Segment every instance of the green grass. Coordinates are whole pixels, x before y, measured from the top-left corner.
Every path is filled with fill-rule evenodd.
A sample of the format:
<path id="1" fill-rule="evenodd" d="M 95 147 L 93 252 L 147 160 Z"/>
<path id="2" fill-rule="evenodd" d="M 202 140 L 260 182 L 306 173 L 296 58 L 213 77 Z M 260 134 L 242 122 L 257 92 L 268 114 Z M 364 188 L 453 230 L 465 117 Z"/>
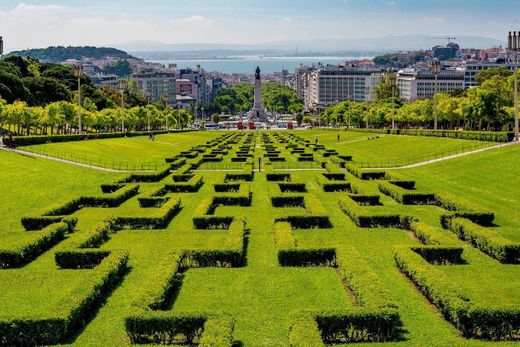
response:
<path id="1" fill-rule="evenodd" d="M 373 167 L 380 167 L 399 166 L 423 161 L 492 145 L 491 143 L 476 141 L 453 139 L 416 136 L 384 135 L 354 132 L 313 130 L 305 133 L 301 136 L 314 143 L 316 136 L 318 137 L 318 142 L 332 148 L 336 149 L 340 154 L 353 156 L 353 160 L 357 162 L 368 163 Z M 340 141 L 337 140 L 337 134 L 340 134 Z"/>
<path id="2" fill-rule="evenodd" d="M 204 132 L 169 134 L 157 135 L 155 142 L 149 141 L 148 136 L 71 142 L 51 143 L 42 145 L 26 146 L 21 149 L 31 150 L 65 159 L 70 158 L 75 161 L 87 163 L 94 162 L 98 162 L 104 167 L 110 167 L 114 162 L 118 164 L 125 163 L 156 163 L 163 164 L 165 157 L 173 156 L 194 146 L 215 138 L 222 134 L 222 132 L 207 131 L 209 132 Z"/>
<path id="3" fill-rule="evenodd" d="M 289 328 L 289 313 L 303 309 L 352 308 L 354 304 L 334 268 L 283 268 L 278 265 L 273 230 L 275 218 L 289 213 L 305 214 L 304 208 L 273 208 L 265 173 L 256 173 L 251 186 L 253 202 L 251 207 L 217 207 L 216 214 L 246 218 L 249 232 L 246 265 L 240 268 L 218 268 L 190 269 L 183 276 L 182 286 L 170 310 L 174 312 L 188 310 L 223 312 L 236 320 L 234 338 L 245 346 L 285 346 Z M 314 179 L 315 171 L 293 171 L 291 181 L 305 183 L 309 194 L 316 196 L 326 210 L 333 225 L 331 229 L 295 230 L 295 237 L 299 248 L 353 246 L 383 282 L 400 308 L 399 313 L 404 324 L 404 341 L 384 344 L 359 344 L 365 346 L 516 346 L 514 342 L 497 343 L 464 339 L 397 269 L 393 260 L 394 247 L 420 245 L 410 232 L 394 229 L 360 229 L 340 210 L 337 200 L 346 193 L 324 193 Z M 192 215 L 203 198 L 214 195 L 213 184 L 223 182 L 225 173 L 203 173 L 205 184 L 197 194 L 168 194 L 183 199 L 183 208 L 165 230 L 124 230 L 110 236 L 110 240 L 100 248 L 110 250 L 125 249 L 129 252 L 131 269 L 90 323 L 70 344 L 80 346 L 96 346 L 102 344 L 124 346 L 129 344 L 123 320 L 151 276 L 151 272 L 164 257 L 175 249 L 218 249 L 226 239 L 226 232 L 193 230 Z M 410 170 L 400 170 L 398 175 L 416 180 L 418 190 L 438 192 L 445 191 L 465 198 L 496 212 L 497 232 L 514 241 L 520 240 L 517 230 L 520 223 L 517 210 L 520 200 L 520 146 L 513 146 Z M 105 173 L 0 151 L 0 159 L 5 166 L 0 191 L 2 198 L 0 248 L 34 236 L 20 229 L 19 221 L 21 217 L 57 202 L 63 202 L 80 195 L 100 195 L 99 184 L 114 182 L 121 174 Z M 58 270 L 54 260 L 54 252 L 68 247 L 98 223 L 111 215 L 148 215 L 151 211 L 139 208 L 136 196 L 116 208 L 85 208 L 73 214 L 79 219 L 77 231 L 22 269 L 0 270 L 0 318 L 22 317 L 36 311 L 43 315 L 57 312 L 74 289 L 89 280 L 92 270 Z M 439 266 L 473 301 L 488 305 L 498 302 L 520 305 L 520 267 L 500 264 L 446 231 L 442 231 L 464 250 L 465 266 Z M 153 158 L 158 161 L 213 138 L 219 134 L 207 132 L 158 136 L 155 144 L 145 139 L 119 139 L 45 145 L 87 152 L 100 157 Z M 377 158 L 397 151 L 398 155 L 427 153 L 434 148 L 450 148 L 459 144 L 459 140 L 388 136 L 374 141 L 340 143 L 337 149 L 341 154 Z M 429 206 L 403 206 L 386 196 L 381 196 L 382 206 L 373 208 L 415 216 L 440 231 L 439 217 L 443 210 Z M 140 183 L 142 196 L 173 180 L 170 175 L 162 183 Z M 318 138 L 330 148 L 335 148 L 336 132 L 322 132 Z M 367 134 L 342 133 L 342 142 L 363 139 Z M 377 182 L 362 182 L 368 191 L 377 192 Z M 312 140 L 316 132 L 294 132 Z M 295 157 L 283 151 L 291 162 Z M 354 177 L 347 173 L 347 180 L 354 181 Z M 257 147 L 256 157 L 264 153 Z"/>

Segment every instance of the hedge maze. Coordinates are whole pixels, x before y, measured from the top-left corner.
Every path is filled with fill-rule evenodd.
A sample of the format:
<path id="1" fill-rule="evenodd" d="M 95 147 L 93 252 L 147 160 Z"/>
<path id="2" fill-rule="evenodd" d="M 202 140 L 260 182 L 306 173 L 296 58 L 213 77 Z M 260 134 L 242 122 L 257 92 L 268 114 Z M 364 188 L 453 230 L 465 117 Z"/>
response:
<path id="1" fill-rule="evenodd" d="M 135 174 L 101 185 L 99 195 L 74 197 L 66 201 L 57 201 L 21 219 L 21 237 L 0 243 L 0 272 L 25 273 L 30 280 L 31 272 L 45 274 L 45 282 L 65 277 L 72 287 L 60 297 L 49 299 L 50 304 L 18 312 L 15 306 L 0 314 L 0 345 L 33 345 L 82 344 L 97 335 L 101 342 L 113 339 L 115 345 L 171 344 L 191 346 L 321 346 L 357 343 L 406 343 L 418 332 L 405 296 L 417 295 L 420 310 L 437 312 L 460 332 L 459 344 L 476 339 L 487 341 L 515 341 L 520 339 L 520 306 L 517 302 L 493 302 L 478 297 L 460 281 L 461 274 L 473 282 L 472 271 L 488 264 L 496 273 L 520 265 L 520 245 L 501 236 L 493 212 L 446 192 L 422 191 L 416 183 L 391 171 L 365 171 L 353 165 L 351 156 L 288 132 L 245 133 L 229 132 L 211 141 L 166 158 L 164 166 L 154 173 Z M 36 283 L 27 286 L 28 297 L 39 291 Z"/>

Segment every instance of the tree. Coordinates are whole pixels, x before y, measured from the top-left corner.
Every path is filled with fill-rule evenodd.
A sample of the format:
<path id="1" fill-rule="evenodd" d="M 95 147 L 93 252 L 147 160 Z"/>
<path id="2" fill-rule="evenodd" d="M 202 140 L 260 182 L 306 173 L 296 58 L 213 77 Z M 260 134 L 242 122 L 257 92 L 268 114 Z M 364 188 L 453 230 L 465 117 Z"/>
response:
<path id="1" fill-rule="evenodd" d="M 475 79 L 479 85 L 480 85 L 496 76 L 504 77 L 506 78 L 514 74 L 505 66 L 500 66 L 498 67 L 492 67 L 488 69 L 480 71 L 475 75 Z"/>
<path id="2" fill-rule="evenodd" d="M 119 59 L 114 63 L 110 65 L 103 67 L 103 73 L 106 74 L 116 75 L 119 77 L 126 77 L 131 75 L 132 74 L 132 70 L 129 63 L 126 59 Z"/>
<path id="3" fill-rule="evenodd" d="M 299 127 L 300 125 L 301 127 L 304 117 L 304 115 L 302 113 L 298 113 L 296 116 L 296 121 Z"/>
<path id="4" fill-rule="evenodd" d="M 26 77 L 22 79 L 22 83 L 26 86 L 31 96 L 29 100 L 30 105 L 41 106 L 45 106 L 46 104 L 58 101 L 71 101 L 71 95 L 68 89 L 65 85 L 54 79 L 46 77 Z"/>
<path id="5" fill-rule="evenodd" d="M 378 101 L 397 97 L 400 95 L 400 91 L 397 85 L 396 81 L 397 77 L 395 73 L 390 73 L 381 78 L 380 82 L 377 85 L 375 89 L 375 97 L 376 101 Z"/>

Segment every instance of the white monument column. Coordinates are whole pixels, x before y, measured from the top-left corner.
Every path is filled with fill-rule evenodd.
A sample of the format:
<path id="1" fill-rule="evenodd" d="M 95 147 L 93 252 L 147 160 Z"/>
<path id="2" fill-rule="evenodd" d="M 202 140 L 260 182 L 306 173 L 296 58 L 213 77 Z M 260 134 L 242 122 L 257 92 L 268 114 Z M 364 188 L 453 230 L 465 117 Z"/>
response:
<path id="1" fill-rule="evenodd" d="M 249 120 L 252 121 L 267 122 L 268 118 L 264 108 L 262 104 L 262 92 L 261 88 L 262 86 L 261 75 L 261 71 L 259 67 L 257 67 L 255 72 L 254 93 L 254 104 L 252 109 L 249 113 Z"/>

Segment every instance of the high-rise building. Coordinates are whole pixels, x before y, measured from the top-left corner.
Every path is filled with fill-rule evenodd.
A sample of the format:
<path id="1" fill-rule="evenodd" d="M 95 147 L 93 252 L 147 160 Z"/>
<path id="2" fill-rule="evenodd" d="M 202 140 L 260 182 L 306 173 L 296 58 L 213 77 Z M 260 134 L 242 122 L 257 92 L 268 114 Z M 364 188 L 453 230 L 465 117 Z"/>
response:
<path id="1" fill-rule="evenodd" d="M 169 105 L 175 105 L 177 92 L 176 81 L 176 75 L 173 73 L 152 71 L 154 72 L 146 72 L 134 74 L 132 79 L 136 80 L 139 87 L 143 92 L 143 94 L 148 94 L 151 101 L 165 102 Z"/>

